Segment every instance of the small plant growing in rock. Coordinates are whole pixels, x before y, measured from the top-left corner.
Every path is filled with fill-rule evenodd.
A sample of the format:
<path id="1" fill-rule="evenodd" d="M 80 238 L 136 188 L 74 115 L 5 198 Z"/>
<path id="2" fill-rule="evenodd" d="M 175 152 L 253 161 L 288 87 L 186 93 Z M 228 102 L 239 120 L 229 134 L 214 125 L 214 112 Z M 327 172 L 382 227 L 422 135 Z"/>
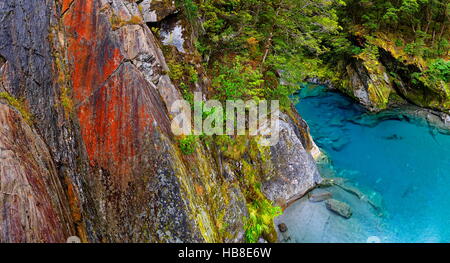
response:
<path id="1" fill-rule="evenodd" d="M 273 226 L 273 219 L 281 214 L 282 212 L 280 207 L 273 206 L 268 200 L 255 200 L 252 204 L 248 206 L 249 212 L 249 216 L 246 222 L 245 227 L 246 233 L 245 231 L 246 242 L 252 243 L 256 243 L 262 234 L 266 233 L 270 233 Z"/>
<path id="2" fill-rule="evenodd" d="M 31 126 L 32 124 L 32 116 L 27 109 L 25 105 L 25 101 L 22 99 L 18 99 L 14 97 L 7 92 L 0 92 L 0 100 L 2 99 L 4 100 L 11 106 L 18 110 L 21 114 L 24 120 Z"/>
<path id="3" fill-rule="evenodd" d="M 197 143 L 197 139 L 196 136 L 192 135 L 189 135 L 180 140 L 179 143 L 180 148 L 183 154 L 188 155 L 193 154 L 195 151 Z"/>
<path id="4" fill-rule="evenodd" d="M 113 30 L 116 30 L 124 26 L 129 25 L 138 25 L 143 23 L 143 21 L 141 17 L 137 16 L 132 16 L 128 21 L 124 20 L 118 16 L 114 14 L 113 14 L 110 19 L 110 22 Z"/>

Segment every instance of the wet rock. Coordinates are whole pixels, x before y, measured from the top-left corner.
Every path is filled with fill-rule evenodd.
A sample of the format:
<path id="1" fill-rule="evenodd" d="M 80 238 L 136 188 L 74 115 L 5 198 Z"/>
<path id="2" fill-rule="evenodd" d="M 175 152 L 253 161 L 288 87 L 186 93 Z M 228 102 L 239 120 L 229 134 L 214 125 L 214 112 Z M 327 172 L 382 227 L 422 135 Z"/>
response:
<path id="1" fill-rule="evenodd" d="M 333 186 L 343 184 L 343 178 L 337 177 L 335 178 L 323 178 L 320 183 L 319 186 L 319 187 L 324 188 Z M 335 171 L 334 170 L 332 174 L 334 175 Z"/>
<path id="2" fill-rule="evenodd" d="M 450 127 L 450 114 L 445 114 L 443 117 L 444 124 L 448 127 Z"/>
<path id="3" fill-rule="evenodd" d="M 308 195 L 309 200 L 312 202 L 319 202 L 327 200 L 331 198 L 332 198 L 332 194 L 330 192 L 318 189 L 316 190 L 315 190 Z"/>
<path id="4" fill-rule="evenodd" d="M 288 229 L 286 225 L 287 224 L 282 223 L 278 225 L 278 228 L 281 233 L 283 233 L 287 231 Z"/>
<path id="5" fill-rule="evenodd" d="M 326 86 L 330 89 L 335 89 L 331 81 L 327 79 L 313 78 L 309 78 L 305 81 L 316 85 L 321 85 Z"/>
<path id="6" fill-rule="evenodd" d="M 348 219 L 352 216 L 352 212 L 350 206 L 347 204 L 343 202 L 334 199 L 330 199 L 325 202 L 325 204 L 327 209 L 347 219 Z"/>
<path id="7" fill-rule="evenodd" d="M 371 111 L 379 111 L 387 108 L 390 94 L 395 93 L 390 80 L 383 65 L 379 62 L 371 59 L 371 58 L 361 55 L 361 57 L 355 60 L 347 66 L 347 73 L 349 77 L 351 85 L 349 89 L 345 91 L 358 100 L 363 105 Z"/>

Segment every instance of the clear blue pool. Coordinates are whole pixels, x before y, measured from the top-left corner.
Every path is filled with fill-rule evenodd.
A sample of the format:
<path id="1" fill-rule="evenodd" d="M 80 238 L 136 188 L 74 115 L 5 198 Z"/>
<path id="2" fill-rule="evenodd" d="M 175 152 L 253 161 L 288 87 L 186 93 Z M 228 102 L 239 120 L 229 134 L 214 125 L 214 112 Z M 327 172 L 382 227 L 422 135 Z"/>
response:
<path id="1" fill-rule="evenodd" d="M 296 108 L 310 126 L 312 135 L 319 147 L 326 152 L 339 176 L 348 179 L 351 183 L 364 191 L 376 191 L 382 198 L 383 215 L 381 216 L 382 240 L 388 242 L 450 242 L 450 136 L 442 134 L 422 121 L 410 118 L 406 115 L 400 118 L 386 117 L 386 114 L 368 115 L 366 111 L 346 97 L 339 94 L 309 87 L 301 91 Z"/>

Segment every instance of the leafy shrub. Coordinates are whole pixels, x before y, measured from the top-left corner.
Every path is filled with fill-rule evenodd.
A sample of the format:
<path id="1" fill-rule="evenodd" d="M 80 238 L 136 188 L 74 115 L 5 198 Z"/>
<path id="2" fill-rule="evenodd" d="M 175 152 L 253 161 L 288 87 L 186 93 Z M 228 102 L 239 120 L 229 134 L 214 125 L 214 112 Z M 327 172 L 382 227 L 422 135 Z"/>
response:
<path id="1" fill-rule="evenodd" d="M 430 68 L 423 73 L 427 75 L 433 80 L 436 81 L 442 80 L 447 83 L 450 81 L 450 61 L 445 61 L 442 59 L 437 59 L 428 67 Z"/>
<path id="2" fill-rule="evenodd" d="M 442 82 L 447 83 L 450 81 L 450 61 L 446 61 L 442 59 L 437 59 L 430 64 L 427 70 L 420 73 L 416 72 L 411 74 L 413 84 L 417 84 L 420 82 L 424 84 L 429 87 L 439 87 Z"/>
<path id="3" fill-rule="evenodd" d="M 198 7 L 194 1 L 195 0 L 176 0 L 176 5 L 183 8 L 187 17 L 189 21 L 193 21 L 198 15 Z"/>
<path id="4" fill-rule="evenodd" d="M 264 82 L 262 73 L 258 70 L 253 68 L 249 65 L 244 64 L 241 57 L 237 57 L 232 63 L 231 66 L 227 65 L 219 65 L 217 62 L 215 66 L 219 72 L 218 76 L 213 79 L 213 85 L 218 92 L 218 98 L 222 100 L 239 99 L 254 99 L 263 97 L 261 86 Z"/>
<path id="5" fill-rule="evenodd" d="M 271 204 L 268 200 L 257 200 L 248 206 L 249 212 L 249 216 L 246 221 L 245 226 L 245 234 L 246 242 L 252 243 L 256 243 L 261 235 L 270 231 L 273 226 L 273 219 L 278 216 L 281 215 L 282 211 L 280 207 L 276 207 Z"/>
<path id="6" fill-rule="evenodd" d="M 183 138 L 179 141 L 179 145 L 181 150 L 183 154 L 188 155 L 193 154 L 195 151 L 197 144 L 197 137 L 193 135 L 190 135 Z"/>

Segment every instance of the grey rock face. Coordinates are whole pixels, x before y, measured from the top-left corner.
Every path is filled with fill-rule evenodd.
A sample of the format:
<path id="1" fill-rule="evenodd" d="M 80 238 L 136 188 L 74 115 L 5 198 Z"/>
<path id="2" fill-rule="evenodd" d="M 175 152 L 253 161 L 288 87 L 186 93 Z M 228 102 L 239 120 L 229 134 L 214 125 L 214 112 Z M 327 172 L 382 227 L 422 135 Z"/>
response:
<path id="1" fill-rule="evenodd" d="M 53 72 L 53 43 L 49 42 L 49 28 L 55 25 L 56 11 L 55 3 L 51 1 L 6 0 L 0 2 L 0 53 L 8 62 L 8 71 L 3 73 L 9 77 L 10 85 L 5 89 L 14 96 L 26 98 L 31 112 L 36 120 L 36 125 L 41 135 L 46 138 L 57 162 L 69 162 L 67 154 L 62 148 L 67 148 L 66 142 L 71 144 L 67 127 L 56 126 L 58 121 L 60 126 L 65 122 L 60 116 L 62 110 L 55 107 L 57 103 L 56 99 L 59 95 L 59 87 L 54 83 Z"/>
<path id="2" fill-rule="evenodd" d="M 306 193 L 317 185 L 321 180 L 316 164 L 312 156 L 306 149 L 301 140 L 294 130 L 294 126 L 287 120 L 288 116 L 282 116 L 282 120 L 280 120 L 280 138 L 279 143 L 271 147 L 271 161 L 273 165 L 271 172 L 263 183 L 262 191 L 267 197 L 278 205 L 285 206 L 291 202 L 301 197 Z"/>
<path id="3" fill-rule="evenodd" d="M 364 61 L 356 59 L 346 67 L 350 82 L 350 86 L 348 90 L 344 90 L 350 95 L 356 98 L 363 106 L 372 111 L 379 111 L 385 109 L 388 104 L 389 95 L 395 92 L 392 87 L 392 84 L 387 74 L 384 66 L 378 63 L 370 68 L 365 63 L 371 64 L 372 63 L 377 63 L 373 61 Z"/>
<path id="4" fill-rule="evenodd" d="M 181 94 L 172 83 L 168 75 L 162 72 L 168 72 L 169 70 L 162 52 L 157 43 L 157 41 L 148 27 L 137 25 L 130 25 L 120 28 L 117 33 L 120 43 L 123 47 L 126 59 L 131 60 L 152 87 L 158 90 L 168 110 L 170 110 L 172 103 L 182 98 Z"/>
<path id="5" fill-rule="evenodd" d="M 326 207 L 331 211 L 336 213 L 341 216 L 348 219 L 349 218 L 352 216 L 352 212 L 350 206 L 347 204 L 343 202 L 334 199 L 330 199 L 325 202 Z"/>

